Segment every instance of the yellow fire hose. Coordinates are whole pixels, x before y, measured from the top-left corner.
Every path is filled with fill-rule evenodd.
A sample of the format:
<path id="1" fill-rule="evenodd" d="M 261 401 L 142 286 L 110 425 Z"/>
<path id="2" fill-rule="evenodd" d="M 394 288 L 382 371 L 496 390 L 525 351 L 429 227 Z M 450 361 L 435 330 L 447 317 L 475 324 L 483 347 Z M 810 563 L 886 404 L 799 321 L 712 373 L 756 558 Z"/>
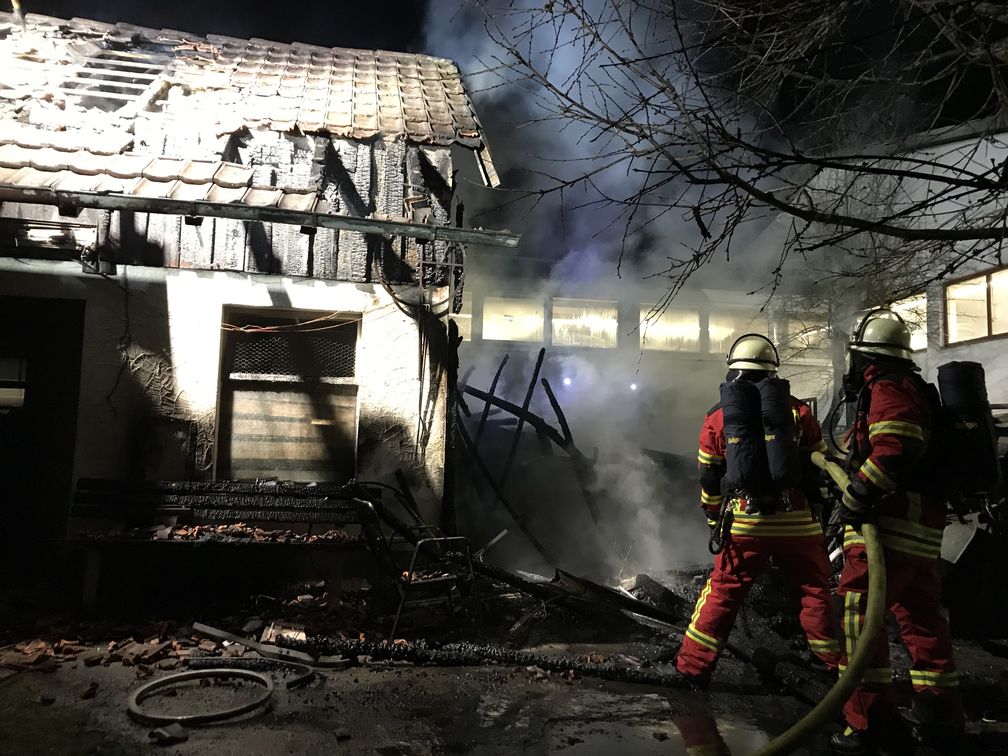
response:
<path id="1" fill-rule="evenodd" d="M 871 661 L 875 639 L 882 630 L 885 616 L 886 576 L 882 546 L 875 525 L 864 523 L 860 532 L 864 539 L 869 572 L 869 586 L 864 623 L 855 648 L 844 671 L 836 683 L 821 701 L 803 718 L 756 753 L 760 756 L 768 756 L 790 753 L 834 719 L 861 680 Z M 846 490 L 850 480 L 842 467 L 818 451 L 812 454 L 812 462 L 827 473 L 842 490 Z"/>

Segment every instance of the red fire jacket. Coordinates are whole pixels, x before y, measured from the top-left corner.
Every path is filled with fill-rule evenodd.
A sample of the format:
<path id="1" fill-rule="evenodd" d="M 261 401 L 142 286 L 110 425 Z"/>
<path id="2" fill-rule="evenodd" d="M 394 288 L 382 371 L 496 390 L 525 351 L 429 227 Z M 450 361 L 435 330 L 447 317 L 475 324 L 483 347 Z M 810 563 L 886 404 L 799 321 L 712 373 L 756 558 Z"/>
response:
<path id="1" fill-rule="evenodd" d="M 820 525 L 809 517 L 807 499 L 799 489 L 791 489 L 783 493 L 784 509 L 773 516 L 746 515 L 746 501 L 739 499 L 730 504 L 735 514 L 731 531 L 733 535 L 787 536 L 791 537 L 823 534 Z M 722 501 L 721 480 L 726 473 L 723 411 L 719 403 L 709 411 L 701 428 L 698 459 L 701 486 L 700 503 L 711 523 L 717 518 Z M 792 397 L 792 411 L 795 421 L 795 437 L 800 447 L 823 452 L 826 447 L 822 439 L 821 428 L 808 405 Z"/>
<path id="2" fill-rule="evenodd" d="M 931 431 L 931 411 L 928 400 L 914 377 L 887 372 L 874 365 L 865 370 L 867 401 L 860 401 L 853 429 L 852 473 L 879 499 L 877 522 L 884 546 L 915 556 L 933 558 L 939 555 L 945 519 L 944 500 L 928 494 L 927 471 L 924 458 Z M 856 532 L 848 527 L 844 544 L 862 542 Z"/>

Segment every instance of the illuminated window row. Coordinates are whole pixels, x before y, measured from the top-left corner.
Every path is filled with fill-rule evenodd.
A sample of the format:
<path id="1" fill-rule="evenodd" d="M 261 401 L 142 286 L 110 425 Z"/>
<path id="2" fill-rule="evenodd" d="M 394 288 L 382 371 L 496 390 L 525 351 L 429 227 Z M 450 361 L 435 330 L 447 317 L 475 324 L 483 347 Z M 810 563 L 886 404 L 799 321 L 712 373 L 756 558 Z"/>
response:
<path id="1" fill-rule="evenodd" d="M 560 298 L 552 300 L 552 317 L 547 325 L 544 304 L 538 300 L 522 298 L 488 297 L 483 300 L 482 339 L 488 341 L 513 341 L 542 342 L 549 327 L 553 346 L 615 348 L 618 342 L 619 320 L 618 302 L 613 301 Z M 700 348 L 701 330 L 699 310 L 670 307 L 658 313 L 654 304 L 641 304 L 639 311 L 638 337 L 642 349 L 660 351 L 698 352 Z M 730 313 L 710 314 L 708 328 L 710 351 L 725 352 L 739 335 L 750 331 L 765 332 L 767 325 L 766 315 Z M 456 318 L 461 335 L 466 339 L 471 339 L 471 310 L 468 304 Z"/>
<path id="2" fill-rule="evenodd" d="M 1002 269 L 945 286 L 946 340 L 948 344 L 1008 334 L 1008 269 Z"/>

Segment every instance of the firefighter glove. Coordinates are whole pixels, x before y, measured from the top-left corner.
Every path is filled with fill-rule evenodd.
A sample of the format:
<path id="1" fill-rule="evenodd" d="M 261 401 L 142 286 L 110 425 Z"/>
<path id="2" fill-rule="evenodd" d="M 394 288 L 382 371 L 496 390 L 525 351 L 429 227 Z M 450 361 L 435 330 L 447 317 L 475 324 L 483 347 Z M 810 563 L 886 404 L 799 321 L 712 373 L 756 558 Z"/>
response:
<path id="1" fill-rule="evenodd" d="M 864 484 L 859 480 L 855 480 L 845 490 L 842 497 L 842 503 L 839 515 L 840 521 L 848 525 L 858 526 L 865 522 L 873 519 L 877 503 Z"/>

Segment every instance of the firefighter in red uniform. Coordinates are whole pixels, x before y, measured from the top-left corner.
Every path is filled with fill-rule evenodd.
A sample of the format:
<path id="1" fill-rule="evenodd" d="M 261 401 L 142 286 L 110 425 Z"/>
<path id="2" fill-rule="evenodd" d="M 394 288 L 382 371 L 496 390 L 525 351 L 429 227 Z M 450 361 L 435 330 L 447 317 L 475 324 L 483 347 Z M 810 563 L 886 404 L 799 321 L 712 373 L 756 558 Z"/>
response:
<path id="1" fill-rule="evenodd" d="M 748 382 L 747 392 L 771 379 L 782 386 L 787 426 L 783 435 L 787 435 L 798 457 L 792 464 L 799 479 L 807 463 L 798 450 L 824 450 L 820 427 L 808 405 L 791 396 L 787 382 L 776 378 L 779 361 L 775 347 L 764 335 L 746 334 L 737 340 L 728 354 L 729 373 L 722 387 L 722 401 L 708 413 L 701 429 L 698 458 L 701 484 L 700 499 L 710 525 L 722 542 L 711 575 L 699 597 L 675 663 L 679 673 L 701 686 L 706 686 L 739 611 L 754 581 L 768 568 L 771 558 L 800 593 L 801 605 L 799 619 L 813 653 L 832 671 L 839 664 L 839 645 L 836 639 L 834 614 L 828 583 L 830 573 L 821 525 L 813 515 L 799 485 L 769 487 L 770 495 L 759 497 L 726 482 L 728 445 L 741 440 L 733 434 L 726 438 L 725 388 L 734 382 Z M 762 425 L 757 428 L 759 448 L 777 434 L 765 432 Z M 759 419 L 759 399 L 757 394 L 757 423 Z"/>
<path id="2" fill-rule="evenodd" d="M 941 611 L 937 564 L 945 521 L 945 502 L 929 493 L 924 458 L 931 426 L 932 402 L 912 360 L 909 329 L 898 315 L 885 309 L 867 313 L 854 333 L 850 347 L 850 366 L 844 387 L 847 398 L 857 397 L 857 410 L 848 452 L 851 483 L 843 497 L 840 519 L 846 523 L 844 535 L 844 563 L 838 586 L 844 605 L 843 626 L 846 642 L 841 666 L 847 663 L 864 620 L 868 585 L 867 559 L 858 526 L 867 520 L 876 522 L 884 549 L 887 583 L 886 605 L 897 620 L 901 638 L 911 657 L 910 679 L 916 694 L 911 714 L 928 731 L 947 734 L 962 730 L 963 720 L 949 627 Z M 880 633 L 872 665 L 845 706 L 846 729 L 832 738 L 833 751 L 844 754 L 864 754 L 877 746 L 886 747 L 903 727 L 887 694 L 891 681 L 886 633 Z"/>

